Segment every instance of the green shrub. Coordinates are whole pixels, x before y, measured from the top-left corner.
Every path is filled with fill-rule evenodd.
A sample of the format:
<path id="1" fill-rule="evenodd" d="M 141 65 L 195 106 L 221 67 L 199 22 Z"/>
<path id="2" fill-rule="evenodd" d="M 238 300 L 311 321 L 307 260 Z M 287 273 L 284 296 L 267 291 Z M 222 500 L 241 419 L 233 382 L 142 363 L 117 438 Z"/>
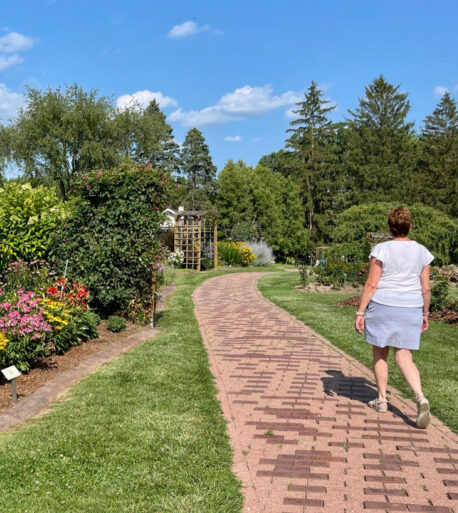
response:
<path id="1" fill-rule="evenodd" d="M 47 256 L 52 240 L 52 235 L 68 214 L 68 207 L 59 200 L 54 189 L 41 186 L 34 188 L 29 184 L 7 183 L 0 189 L 0 271 L 4 270 L 9 261 L 24 260 L 30 261 L 42 259 Z"/>
<path id="2" fill-rule="evenodd" d="M 447 279 L 443 278 L 438 278 L 432 285 L 431 292 L 431 296 L 430 311 L 440 311 L 444 309 L 446 305 L 447 298 L 448 292 L 448 283 Z"/>
<path id="3" fill-rule="evenodd" d="M 112 315 L 108 317 L 107 322 L 107 327 L 110 331 L 114 332 L 118 332 L 122 331 L 126 329 L 126 321 L 124 318 L 114 315 Z"/>
<path id="4" fill-rule="evenodd" d="M 448 297 L 446 301 L 446 307 L 456 313 L 458 313 L 458 297 Z"/>
<path id="5" fill-rule="evenodd" d="M 347 262 L 340 259 L 327 258 L 323 264 L 312 269 L 316 275 L 316 281 L 321 284 L 331 286 L 338 288 L 347 284 L 357 286 L 365 283 L 368 273 L 369 263 L 363 262 Z"/>
<path id="6" fill-rule="evenodd" d="M 62 268 L 68 258 L 68 273 L 86 284 L 91 291 L 91 306 L 104 315 L 126 311 L 132 301 L 151 301 L 151 290 L 153 263 L 161 258 L 159 245 L 160 225 L 164 218 L 163 212 L 167 205 L 167 198 L 173 183 L 168 175 L 148 165 L 126 164 L 116 169 L 105 171 L 100 170 L 91 172 L 76 181 L 74 207 L 71 215 L 56 235 L 52 255 L 53 262 Z"/>
<path id="7" fill-rule="evenodd" d="M 8 263 L 0 277 L 0 282 L 1 288 L 5 293 L 14 292 L 19 289 L 33 291 L 39 293 L 44 293 L 47 288 L 51 285 L 53 278 L 57 273 L 49 267 L 44 260 L 27 262 L 22 260 Z"/>
<path id="8" fill-rule="evenodd" d="M 374 203 L 353 206 L 341 213 L 337 219 L 333 237 L 335 243 L 341 244 L 342 255 L 359 259 L 365 260 L 369 257 L 370 247 L 366 240 L 366 232 L 388 232 L 387 221 L 389 211 L 397 205 L 393 203 Z M 458 262 L 458 220 L 449 217 L 438 210 L 420 205 L 413 205 L 408 207 L 412 215 L 413 227 L 409 237 L 426 246 L 435 255 L 434 265 L 444 265 Z"/>
<path id="9" fill-rule="evenodd" d="M 232 240 L 251 240 L 256 239 L 259 235 L 255 225 L 252 223 L 246 222 L 242 222 L 236 224 L 232 229 L 230 235 Z"/>
<path id="10" fill-rule="evenodd" d="M 219 258 L 223 261 L 225 265 L 234 266 L 240 266 L 242 263 L 242 256 L 240 250 L 235 243 L 231 242 L 223 241 L 218 243 L 218 252 Z"/>

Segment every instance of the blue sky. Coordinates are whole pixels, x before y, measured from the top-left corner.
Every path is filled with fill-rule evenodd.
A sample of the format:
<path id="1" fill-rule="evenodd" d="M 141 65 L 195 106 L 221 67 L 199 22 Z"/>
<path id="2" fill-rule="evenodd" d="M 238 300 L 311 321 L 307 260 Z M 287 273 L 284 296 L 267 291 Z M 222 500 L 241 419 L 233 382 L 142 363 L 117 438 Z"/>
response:
<path id="1" fill-rule="evenodd" d="M 409 117 L 419 128 L 425 116 L 431 113 L 445 88 L 458 97 L 457 29 L 458 3 L 454 0 L 383 0 L 277 0 L 187 1 L 105 0 L 17 0 L 2 3 L 0 11 L 0 120 L 11 118 L 21 104 L 25 87 L 52 88 L 76 82 L 85 89 L 95 88 L 123 106 L 134 96 L 141 102 L 156 97 L 173 127 L 177 142 L 182 142 L 188 129 L 196 125 L 207 139 L 215 163 L 220 169 L 228 158 L 243 159 L 253 166 L 262 155 L 283 147 L 292 107 L 314 79 L 337 106 L 333 116 L 335 120 L 343 120 L 349 108 L 354 109 L 366 86 L 380 73 L 409 93 L 412 108 Z"/>

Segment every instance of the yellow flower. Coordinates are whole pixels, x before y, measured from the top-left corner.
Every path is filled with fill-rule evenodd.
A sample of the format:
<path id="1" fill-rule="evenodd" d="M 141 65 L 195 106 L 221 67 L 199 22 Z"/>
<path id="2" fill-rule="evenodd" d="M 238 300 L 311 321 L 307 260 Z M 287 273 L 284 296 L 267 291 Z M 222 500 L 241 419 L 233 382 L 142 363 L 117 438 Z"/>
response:
<path id="1" fill-rule="evenodd" d="M 57 330 L 61 330 L 62 328 L 62 326 L 57 326 L 56 328 Z"/>
<path id="2" fill-rule="evenodd" d="M 8 340 L 3 333 L 0 333 L 0 350 L 4 350 L 7 344 L 8 344 Z"/>

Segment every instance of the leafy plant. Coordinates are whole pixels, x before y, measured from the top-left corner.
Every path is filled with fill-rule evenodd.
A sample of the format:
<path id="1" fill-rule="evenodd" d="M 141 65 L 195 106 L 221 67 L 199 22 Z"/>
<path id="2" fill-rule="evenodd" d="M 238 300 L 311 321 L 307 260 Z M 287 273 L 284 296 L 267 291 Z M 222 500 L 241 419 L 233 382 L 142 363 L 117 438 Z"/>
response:
<path id="1" fill-rule="evenodd" d="M 127 163 L 113 170 L 92 171 L 77 181 L 74 189 L 75 199 L 72 214 L 56 235 L 52 253 L 53 262 L 61 269 L 68 258 L 68 273 L 84 283 L 91 291 L 91 305 L 102 314 L 126 311 L 132 300 L 151 301 L 151 289 L 153 264 L 161 259 L 159 240 L 160 224 L 164 219 L 168 196 L 172 184 L 170 176 L 147 164 L 137 165 Z"/>
<path id="2" fill-rule="evenodd" d="M 223 241 L 218 244 L 218 253 L 221 260 L 227 265 L 235 265 L 247 266 L 251 264 L 256 260 L 256 256 L 249 244 L 245 242 L 229 242 Z"/>
<path id="3" fill-rule="evenodd" d="M 118 332 L 122 331 L 126 329 L 126 320 L 120 316 L 112 315 L 108 317 L 107 322 L 107 327 L 110 331 L 114 332 Z"/>
<path id="4" fill-rule="evenodd" d="M 355 256 L 364 260 L 368 258 L 370 249 L 365 237 L 367 232 L 388 232 L 387 221 L 389 211 L 397 205 L 393 203 L 373 203 L 352 206 L 338 216 L 333 236 L 335 242 L 343 244 L 344 256 Z M 413 205 L 408 207 L 412 215 L 413 227 L 409 237 L 426 246 L 435 256 L 434 265 L 443 265 L 458 262 L 458 221 L 433 208 L 420 205 Z"/>
<path id="5" fill-rule="evenodd" d="M 444 309 L 446 305 L 448 292 L 448 283 L 447 279 L 443 278 L 438 278 L 433 284 L 431 290 L 431 296 L 430 311 L 440 311 Z"/>
<path id="6" fill-rule="evenodd" d="M 233 240 L 251 240 L 257 238 L 259 235 L 255 225 L 249 222 L 240 222 L 235 225 L 232 229 L 230 235 Z"/>
<path id="7" fill-rule="evenodd" d="M 218 244 L 218 252 L 219 258 L 223 261 L 225 265 L 236 266 L 241 265 L 241 254 L 238 247 L 232 242 L 223 241 Z"/>
<path id="8" fill-rule="evenodd" d="M 0 191 L 0 271 L 5 269 L 9 262 L 20 260 L 32 261 L 41 259 L 47 256 L 51 243 L 52 235 L 68 214 L 68 209 L 58 198 L 54 189 L 41 186 L 34 188 L 28 183 L 22 184 L 12 182 L 4 184 Z"/>
<path id="9" fill-rule="evenodd" d="M 15 365 L 23 371 L 28 370 L 30 364 L 39 358 L 47 355 L 56 348 L 48 342 L 47 335 L 53 330 L 52 326 L 48 321 L 33 291 L 20 290 L 6 297 L 1 291 L 3 301 L 0 305 L 0 330 L 3 336 L 1 341 L 3 347 L 0 351 L 0 366 Z"/>
<path id="10" fill-rule="evenodd" d="M 363 284 L 366 281 L 368 273 L 368 263 L 362 262 L 347 262 L 341 259 L 326 258 L 322 264 L 312 269 L 316 275 L 316 281 L 321 284 L 326 285 L 330 285 L 336 288 L 339 288 L 347 284 L 350 284 L 355 286 Z"/>
<path id="11" fill-rule="evenodd" d="M 458 313 L 458 297 L 448 297 L 446 301 L 446 307 L 456 313 Z"/>

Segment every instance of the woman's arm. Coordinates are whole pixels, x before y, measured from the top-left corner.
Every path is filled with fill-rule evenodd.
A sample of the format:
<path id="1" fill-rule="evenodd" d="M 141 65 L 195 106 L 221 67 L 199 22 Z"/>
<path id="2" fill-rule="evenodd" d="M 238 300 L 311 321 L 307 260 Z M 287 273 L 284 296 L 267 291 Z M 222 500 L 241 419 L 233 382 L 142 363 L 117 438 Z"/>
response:
<path id="1" fill-rule="evenodd" d="M 362 333 L 364 329 L 364 312 L 369 302 L 376 290 L 382 273 L 382 262 L 374 257 L 372 257 L 371 260 L 368 277 L 364 286 L 359 308 L 358 309 L 355 324 L 355 328 L 358 333 Z"/>
<path id="2" fill-rule="evenodd" d="M 430 267 L 428 264 L 422 271 L 420 275 L 421 286 L 422 290 L 423 302 L 424 302 L 423 307 L 423 319 L 422 332 L 428 330 L 428 315 L 430 303 L 431 296 L 430 283 Z"/>

